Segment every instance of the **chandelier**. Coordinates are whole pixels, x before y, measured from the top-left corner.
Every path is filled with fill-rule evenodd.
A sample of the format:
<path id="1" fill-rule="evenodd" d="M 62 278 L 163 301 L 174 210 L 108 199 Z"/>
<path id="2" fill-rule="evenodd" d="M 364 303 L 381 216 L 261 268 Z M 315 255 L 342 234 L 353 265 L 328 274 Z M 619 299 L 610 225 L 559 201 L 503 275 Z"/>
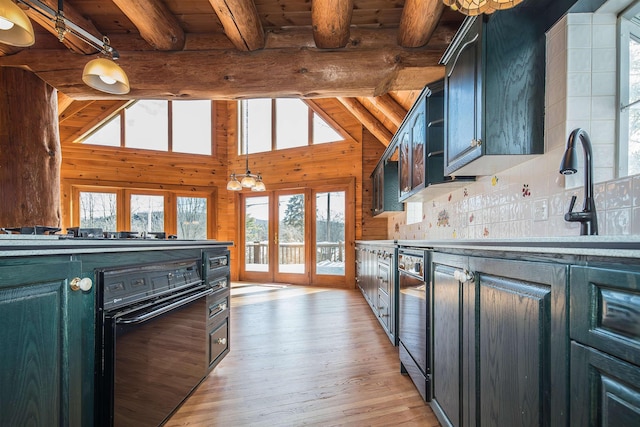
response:
<path id="1" fill-rule="evenodd" d="M 446 6 L 450 6 L 454 10 L 456 10 L 466 15 L 478 15 L 484 13 L 489 14 L 499 10 L 511 8 L 522 2 L 522 0 L 443 0 L 443 2 Z"/>
<path id="2" fill-rule="evenodd" d="M 252 189 L 250 190 L 260 192 L 267 190 L 260 174 L 253 174 L 249 169 L 249 159 L 248 138 L 245 138 L 246 143 L 245 148 L 246 160 L 245 173 L 241 174 L 231 173 L 230 180 L 227 184 L 227 190 L 236 191 L 240 191 L 244 188 Z"/>

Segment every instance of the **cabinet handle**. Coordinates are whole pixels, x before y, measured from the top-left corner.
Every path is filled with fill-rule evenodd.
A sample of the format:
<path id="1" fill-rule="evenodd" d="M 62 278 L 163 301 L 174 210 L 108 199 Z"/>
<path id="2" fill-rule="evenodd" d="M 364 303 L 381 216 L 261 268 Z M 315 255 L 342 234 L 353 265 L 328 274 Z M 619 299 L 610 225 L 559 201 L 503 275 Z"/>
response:
<path id="1" fill-rule="evenodd" d="M 85 291 L 89 291 L 92 287 L 93 283 L 91 279 L 89 278 L 83 278 L 75 277 L 77 278 L 72 279 L 70 283 L 70 288 L 72 291 L 76 291 L 80 290 Z"/>
<path id="2" fill-rule="evenodd" d="M 455 280 L 456 280 L 463 283 L 471 282 L 475 280 L 475 274 L 465 269 L 463 270 L 456 270 L 453 275 Z"/>
<path id="3" fill-rule="evenodd" d="M 227 339 L 225 338 L 218 338 L 215 340 L 215 344 L 227 345 Z"/>

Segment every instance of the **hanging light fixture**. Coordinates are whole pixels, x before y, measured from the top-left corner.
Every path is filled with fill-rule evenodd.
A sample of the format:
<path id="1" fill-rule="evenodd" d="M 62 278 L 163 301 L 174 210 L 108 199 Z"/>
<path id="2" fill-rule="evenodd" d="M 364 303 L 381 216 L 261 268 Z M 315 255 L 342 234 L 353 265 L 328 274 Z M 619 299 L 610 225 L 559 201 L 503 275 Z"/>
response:
<path id="1" fill-rule="evenodd" d="M 33 45 L 35 41 L 35 37 L 33 28 L 31 22 L 23 10 L 11 0 L 0 0 L 0 42 L 9 45 L 21 47 L 27 47 Z"/>
<path id="2" fill-rule="evenodd" d="M 473 16 L 484 13 L 489 14 L 499 10 L 511 8 L 522 2 L 522 0 L 443 0 L 443 3 L 447 6 L 464 14 Z"/>
<path id="3" fill-rule="evenodd" d="M 58 38 L 62 43 L 67 33 L 71 33 L 106 57 L 91 60 L 84 68 L 82 79 L 90 87 L 110 94 L 127 94 L 130 89 L 129 83 L 126 73 L 114 62 L 119 58 L 119 54 L 110 44 L 109 38 L 105 37 L 101 40 L 68 19 L 64 17 L 63 6 L 63 0 L 58 0 L 58 11 L 54 10 L 47 5 L 38 0 L 17 0 L 17 2 L 27 6 L 54 23 Z M 22 9 L 10 0 L 0 0 L 0 42 L 15 46 L 24 47 L 32 45 L 35 41 L 32 24 Z"/>
<path id="4" fill-rule="evenodd" d="M 236 191 L 240 191 L 244 188 L 247 188 L 257 192 L 265 191 L 266 187 L 260 174 L 254 174 L 249 171 L 249 159 L 248 138 L 245 137 L 245 151 L 246 157 L 245 174 L 239 174 L 231 173 L 230 180 L 227 184 L 227 190 Z"/>

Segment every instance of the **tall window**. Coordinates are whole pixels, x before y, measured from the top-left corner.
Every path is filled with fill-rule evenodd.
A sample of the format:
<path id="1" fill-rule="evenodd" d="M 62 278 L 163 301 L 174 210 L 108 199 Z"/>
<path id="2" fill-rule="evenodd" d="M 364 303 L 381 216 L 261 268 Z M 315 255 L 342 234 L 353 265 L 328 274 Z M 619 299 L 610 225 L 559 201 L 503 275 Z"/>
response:
<path id="1" fill-rule="evenodd" d="M 346 139 L 328 123 L 301 100 L 297 99 L 283 99 L 258 99 L 244 100 L 239 103 L 240 133 L 240 151 L 243 155 L 247 139 L 249 140 L 250 153 L 262 152 L 340 141 Z"/>
<path id="2" fill-rule="evenodd" d="M 99 145 L 182 153 L 212 155 L 212 137 L 213 133 L 212 124 L 212 101 L 204 100 L 174 101 L 154 100 L 140 100 L 128 106 L 83 139 L 81 143 Z"/>
<path id="3" fill-rule="evenodd" d="M 621 106 L 619 118 L 620 122 L 618 164 L 618 176 L 626 176 L 640 173 L 640 19 L 638 14 L 640 10 L 640 4 L 636 4 L 621 16 L 619 23 L 621 44 L 619 48 L 620 68 L 620 102 Z"/>

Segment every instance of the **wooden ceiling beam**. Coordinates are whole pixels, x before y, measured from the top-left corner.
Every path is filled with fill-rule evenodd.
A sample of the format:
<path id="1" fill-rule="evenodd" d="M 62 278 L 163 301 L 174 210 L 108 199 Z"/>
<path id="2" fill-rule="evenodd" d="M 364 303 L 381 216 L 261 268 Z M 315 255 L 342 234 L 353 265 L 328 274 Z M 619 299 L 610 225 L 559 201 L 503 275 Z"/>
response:
<path id="1" fill-rule="evenodd" d="M 445 6 L 441 0 L 433 0 L 429 1 L 423 0 L 406 0 L 404 5 L 398 30 L 398 45 L 405 47 L 420 47 L 426 44 L 435 30 L 439 22 Z"/>
<path id="2" fill-rule="evenodd" d="M 78 11 L 68 4 L 64 4 L 63 9 L 64 17 L 81 27 L 88 32 L 96 36 L 102 34 L 90 20 L 81 15 Z M 71 33 L 65 33 L 62 44 L 74 52 L 86 55 L 98 53 L 96 49 Z M 38 24 L 58 39 L 58 33 L 55 27 L 55 21 L 49 19 L 38 12 L 31 8 L 27 8 L 25 11 L 29 18 Z M 40 0 L 53 10 L 58 11 L 58 0 Z"/>
<path id="3" fill-rule="evenodd" d="M 114 4 L 118 7 L 137 28 L 141 35 L 153 48 L 165 51 L 180 50 L 184 47 L 185 41 L 185 34 L 177 19 L 162 1 L 158 0 L 112 0 Z"/>
<path id="4" fill-rule="evenodd" d="M 265 38 L 264 31 L 253 0 L 209 0 L 222 25 L 227 36 L 238 50 L 245 51 L 252 51 L 264 48 L 265 42 Z"/>
<path id="5" fill-rule="evenodd" d="M 388 94 L 385 94 L 380 96 L 369 98 L 370 102 L 377 108 L 397 127 L 399 127 L 407 113 L 407 111 L 399 104 Z"/>
<path id="6" fill-rule="evenodd" d="M 444 67 L 437 65 L 442 51 L 427 49 L 407 49 L 396 48 L 324 51 L 311 49 L 268 49 L 252 52 L 241 52 L 236 50 L 159 52 L 121 52 L 119 63 L 129 77 L 131 92 L 125 96 L 113 95 L 97 91 L 84 84 L 81 79 L 86 57 L 61 50 L 27 49 L 13 55 L 0 58 L 0 66 L 22 67 L 31 70 L 42 79 L 74 99 L 213 99 L 224 100 L 265 97 L 285 97 L 308 98 L 346 96 L 379 96 L 390 91 L 422 89 L 426 84 L 444 77 Z"/>
<path id="7" fill-rule="evenodd" d="M 349 40 L 350 34 L 350 27 L 353 8 L 353 0 L 312 0 L 311 5 L 312 28 L 315 45 L 319 48 L 340 48 L 345 47 Z"/>
<path id="8" fill-rule="evenodd" d="M 73 99 L 62 92 L 58 91 L 57 93 L 58 97 L 58 117 L 60 118 L 61 116 L 65 111 L 74 101 Z"/>
<path id="9" fill-rule="evenodd" d="M 337 99 L 366 127 L 383 145 L 388 146 L 393 136 L 393 134 L 364 107 L 364 105 L 354 98 L 338 97 Z"/>
<path id="10" fill-rule="evenodd" d="M 97 101 L 75 101 L 65 109 L 63 113 L 58 112 L 59 123 L 63 123 L 66 120 L 72 117 L 77 113 L 81 111 L 92 104 Z"/>

